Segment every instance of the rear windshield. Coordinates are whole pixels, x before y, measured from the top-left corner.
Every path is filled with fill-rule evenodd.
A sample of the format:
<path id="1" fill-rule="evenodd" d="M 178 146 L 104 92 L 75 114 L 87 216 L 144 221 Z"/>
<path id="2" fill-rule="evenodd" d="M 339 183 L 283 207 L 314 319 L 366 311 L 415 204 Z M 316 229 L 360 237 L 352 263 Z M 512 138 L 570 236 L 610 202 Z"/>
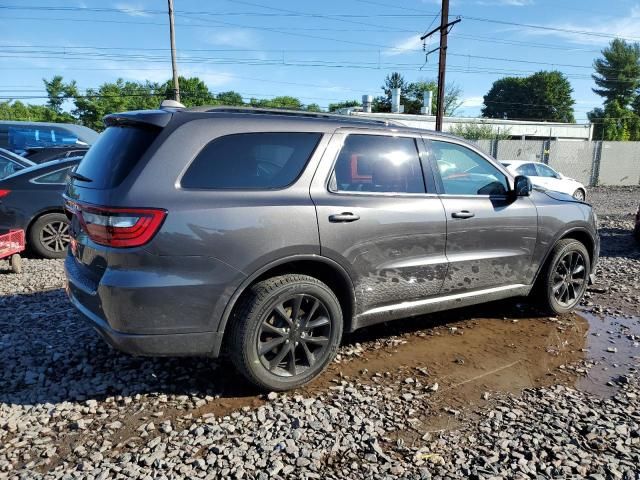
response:
<path id="1" fill-rule="evenodd" d="M 196 157 L 182 178 L 181 187 L 188 189 L 278 189 L 286 187 L 295 181 L 301 173 L 313 152 L 322 134 L 318 133 L 282 133 L 265 132 L 257 133 L 234 134 L 218 138 L 209 143 Z"/>
<path id="2" fill-rule="evenodd" d="M 76 171 L 81 176 L 89 178 L 92 182 L 80 182 L 81 185 L 92 188 L 112 188 L 120 184 L 130 172 L 158 135 L 159 129 L 141 128 L 126 126 L 111 126 L 102 133 L 81 161 Z"/>

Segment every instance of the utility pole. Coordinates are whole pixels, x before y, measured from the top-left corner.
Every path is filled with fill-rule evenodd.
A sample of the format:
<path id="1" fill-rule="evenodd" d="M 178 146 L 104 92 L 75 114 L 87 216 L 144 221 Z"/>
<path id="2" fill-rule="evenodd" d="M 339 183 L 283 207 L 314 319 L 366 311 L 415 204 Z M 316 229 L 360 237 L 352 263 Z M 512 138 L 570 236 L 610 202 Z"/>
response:
<path id="1" fill-rule="evenodd" d="M 170 40 L 171 50 L 172 66 L 174 89 L 174 99 L 180 103 L 180 95 L 178 74 L 177 70 L 176 55 L 175 38 L 174 17 L 173 0 L 168 0 L 168 9 L 170 24 Z"/>
<path id="2" fill-rule="evenodd" d="M 441 19 L 440 26 L 420 37 L 422 41 L 439 31 L 440 35 L 440 44 L 439 48 L 432 50 L 426 54 L 427 56 L 439 49 L 439 62 L 438 85 L 437 102 L 436 125 L 436 131 L 442 131 L 444 114 L 445 96 L 445 85 L 447 42 L 448 33 L 454 24 L 461 22 L 460 17 L 452 22 L 449 22 L 449 0 L 442 0 Z"/>
<path id="3" fill-rule="evenodd" d="M 438 78 L 438 100 L 436 118 L 436 131 L 442 131 L 443 123 L 445 99 L 445 86 L 446 64 L 447 39 L 448 33 L 448 28 L 449 0 L 442 0 L 442 9 L 440 31 L 439 69 Z"/>

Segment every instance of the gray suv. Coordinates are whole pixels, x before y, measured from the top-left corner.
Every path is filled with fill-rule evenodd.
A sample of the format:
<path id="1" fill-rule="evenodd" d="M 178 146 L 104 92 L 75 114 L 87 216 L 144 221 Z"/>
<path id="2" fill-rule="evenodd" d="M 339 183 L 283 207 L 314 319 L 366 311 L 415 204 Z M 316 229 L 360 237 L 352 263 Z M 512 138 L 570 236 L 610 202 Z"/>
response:
<path id="1" fill-rule="evenodd" d="M 369 325 L 508 297 L 534 295 L 541 309 L 555 313 L 567 312 L 578 304 L 594 271 L 600 247 L 592 207 L 567 195 L 532 188 L 526 176 L 513 178 L 500 164 L 469 143 L 452 136 L 345 117 L 229 108 L 170 109 L 112 114 L 104 118 L 107 127 L 72 174 L 64 197 L 73 235 L 65 265 L 70 300 L 112 346 L 135 355 L 229 355 L 240 372 L 258 387 L 273 390 L 293 389 L 317 376 L 334 357 L 343 334 Z"/>

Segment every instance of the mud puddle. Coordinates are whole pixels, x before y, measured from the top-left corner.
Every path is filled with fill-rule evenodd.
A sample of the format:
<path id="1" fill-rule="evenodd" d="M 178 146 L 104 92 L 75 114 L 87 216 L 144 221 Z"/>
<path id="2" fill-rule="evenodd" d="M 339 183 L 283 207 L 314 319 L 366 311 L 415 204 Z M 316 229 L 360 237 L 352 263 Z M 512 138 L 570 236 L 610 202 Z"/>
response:
<path id="1" fill-rule="evenodd" d="M 569 315 L 561 322 L 544 318 L 516 318 L 512 311 L 509 317 L 497 318 L 465 318 L 465 314 L 456 313 L 402 321 L 370 328 L 354 336 L 349 343 L 342 347 L 336 360 L 320 377 L 309 385 L 289 394 L 309 396 L 324 394 L 343 381 L 358 383 L 375 383 L 400 389 L 409 378 L 429 387 L 438 384 L 437 389 L 429 399 L 434 408 L 462 409 L 484 402 L 496 393 L 516 393 L 525 388 L 561 383 L 575 384 L 576 373 L 570 369 L 561 367 L 579 363 L 585 359 L 589 323 L 577 315 Z M 210 413 L 220 416 L 243 407 L 254 407 L 262 403 L 262 396 L 253 394 L 249 390 L 238 395 L 225 395 L 193 412 L 194 416 Z"/>
<path id="2" fill-rule="evenodd" d="M 589 328 L 586 337 L 586 356 L 581 374 L 576 383 L 576 387 L 603 397 L 612 396 L 621 384 L 625 383 L 628 375 L 637 375 L 640 370 L 640 317 L 617 318 L 609 317 L 600 317 L 586 313 L 579 314 L 588 322 Z"/>

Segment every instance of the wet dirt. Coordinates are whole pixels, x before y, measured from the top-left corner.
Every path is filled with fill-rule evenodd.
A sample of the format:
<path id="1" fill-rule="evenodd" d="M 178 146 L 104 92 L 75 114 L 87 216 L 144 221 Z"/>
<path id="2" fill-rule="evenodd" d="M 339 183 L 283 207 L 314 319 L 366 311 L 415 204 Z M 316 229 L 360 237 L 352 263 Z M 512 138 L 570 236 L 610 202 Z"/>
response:
<path id="1" fill-rule="evenodd" d="M 640 373 L 640 317 L 629 316 L 625 317 L 601 317 L 586 313 L 579 314 L 588 321 L 589 328 L 586 339 L 586 358 L 584 363 L 586 375 L 582 375 L 577 379 L 576 388 L 604 397 L 612 396 L 620 385 L 626 382 L 627 376 Z"/>

